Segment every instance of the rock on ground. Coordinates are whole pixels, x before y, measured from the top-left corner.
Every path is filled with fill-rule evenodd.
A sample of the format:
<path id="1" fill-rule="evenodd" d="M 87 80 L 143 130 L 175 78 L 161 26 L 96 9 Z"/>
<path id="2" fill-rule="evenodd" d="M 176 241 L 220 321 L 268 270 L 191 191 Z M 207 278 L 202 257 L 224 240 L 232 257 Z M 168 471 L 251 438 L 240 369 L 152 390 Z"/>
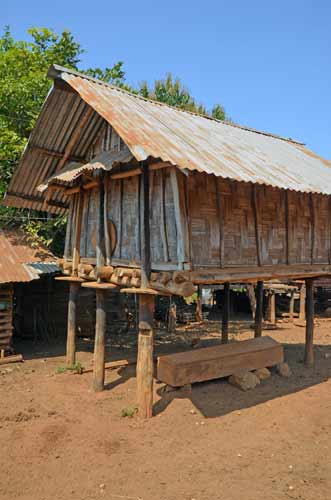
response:
<path id="1" fill-rule="evenodd" d="M 285 362 L 283 362 L 276 365 L 276 370 L 279 375 L 283 377 L 290 377 L 292 373 L 290 368 L 288 364 Z"/>
<path id="2" fill-rule="evenodd" d="M 271 373 L 269 369 L 267 368 L 262 368 L 255 370 L 254 373 L 259 379 L 261 381 L 267 379 L 271 377 Z"/>
<path id="3" fill-rule="evenodd" d="M 229 377 L 229 383 L 239 388 L 244 391 L 246 391 L 255 388 L 259 383 L 260 385 L 260 380 L 256 374 L 252 372 L 246 371 L 238 371 Z"/>

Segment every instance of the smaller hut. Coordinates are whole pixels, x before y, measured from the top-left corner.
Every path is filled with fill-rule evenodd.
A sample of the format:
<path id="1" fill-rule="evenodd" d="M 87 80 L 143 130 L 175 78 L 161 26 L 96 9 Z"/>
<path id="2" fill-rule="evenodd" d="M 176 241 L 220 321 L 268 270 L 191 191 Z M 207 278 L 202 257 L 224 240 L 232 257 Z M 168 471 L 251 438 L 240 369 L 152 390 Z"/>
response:
<path id="1" fill-rule="evenodd" d="M 28 236 L 21 230 L 3 230 L 0 230 L 0 345 L 1 359 L 13 352 L 12 341 L 14 326 L 14 306 L 19 304 L 19 289 L 22 284 L 27 284 L 44 276 L 53 274 L 59 271 L 55 256 L 45 247 L 30 240 Z"/>

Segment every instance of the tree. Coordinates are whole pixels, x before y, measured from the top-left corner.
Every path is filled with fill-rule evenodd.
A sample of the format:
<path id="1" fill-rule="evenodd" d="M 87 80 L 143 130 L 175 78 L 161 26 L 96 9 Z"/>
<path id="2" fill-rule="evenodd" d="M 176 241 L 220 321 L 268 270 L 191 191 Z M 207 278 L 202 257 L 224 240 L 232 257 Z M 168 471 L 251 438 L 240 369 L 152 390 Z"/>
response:
<path id="1" fill-rule="evenodd" d="M 50 66 L 55 63 L 77 70 L 80 58 L 84 51 L 80 45 L 69 31 L 64 31 L 60 35 L 46 28 L 32 28 L 28 31 L 31 37 L 31 42 L 15 41 L 10 32 L 9 28 L 6 28 L 0 41 L 0 196 L 3 197 L 14 169 L 17 164 L 43 104 L 51 85 L 51 81 L 47 77 L 47 71 Z M 38 220 L 42 215 L 34 212 L 24 221 L 27 211 L 11 209 L 0 207 L 0 225 L 8 224 L 8 216 L 12 225 L 17 224 L 17 218 L 23 218 L 23 225 L 32 237 L 40 236 L 43 242 L 52 246 L 53 250 L 61 252 L 61 248 L 65 218 L 47 217 L 47 221 Z M 112 67 L 103 69 L 97 68 L 84 70 L 88 74 L 117 85 L 124 82 L 123 62 L 118 62 Z"/>

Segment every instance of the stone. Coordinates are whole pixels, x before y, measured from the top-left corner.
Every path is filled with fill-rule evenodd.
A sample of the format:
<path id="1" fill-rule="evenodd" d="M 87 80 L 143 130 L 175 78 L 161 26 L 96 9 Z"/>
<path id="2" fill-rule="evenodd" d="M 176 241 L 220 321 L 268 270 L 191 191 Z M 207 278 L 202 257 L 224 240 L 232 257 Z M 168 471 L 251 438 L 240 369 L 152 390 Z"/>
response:
<path id="1" fill-rule="evenodd" d="M 255 388 L 259 383 L 260 385 L 260 380 L 256 374 L 252 372 L 242 370 L 236 372 L 228 378 L 229 382 L 229 383 L 239 388 L 244 391 L 246 391 Z"/>
<path id="2" fill-rule="evenodd" d="M 261 368 L 254 371 L 255 375 L 259 378 L 260 381 L 267 379 L 271 377 L 271 373 L 269 369 L 267 368 Z"/>
<path id="3" fill-rule="evenodd" d="M 285 362 L 283 362 L 276 365 L 276 370 L 279 375 L 286 378 L 290 377 L 292 373 L 290 368 L 288 364 Z"/>

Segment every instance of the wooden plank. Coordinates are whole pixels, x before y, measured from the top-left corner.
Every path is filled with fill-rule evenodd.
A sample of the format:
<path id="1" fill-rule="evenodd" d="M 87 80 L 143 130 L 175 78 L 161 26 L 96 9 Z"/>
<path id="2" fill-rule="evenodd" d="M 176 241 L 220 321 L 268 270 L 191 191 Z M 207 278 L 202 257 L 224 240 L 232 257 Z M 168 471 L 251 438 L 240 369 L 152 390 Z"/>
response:
<path id="1" fill-rule="evenodd" d="M 162 169 L 160 175 L 160 180 L 161 184 L 160 191 L 161 201 L 160 199 L 161 215 L 161 234 L 163 251 L 164 261 L 167 262 L 169 261 L 169 252 L 167 234 L 166 228 L 165 211 L 165 179 L 164 172 Z"/>
<path id="2" fill-rule="evenodd" d="M 80 260 L 80 244 L 82 224 L 83 206 L 83 195 L 80 193 L 76 195 L 78 199 L 77 200 L 77 206 L 75 222 L 75 235 L 74 240 L 73 257 L 73 261 L 72 274 L 77 277 L 78 273 L 78 267 Z"/>
<path id="3" fill-rule="evenodd" d="M 219 252 L 220 268 L 223 268 L 224 264 L 224 233 L 223 216 L 221 208 L 221 195 L 219 187 L 219 182 L 220 182 L 219 178 L 215 175 L 216 194 L 216 198 L 217 216 L 219 224 Z"/>
<path id="4" fill-rule="evenodd" d="M 283 361 L 284 357 L 282 345 L 269 337 L 265 336 L 260 338 L 236 342 L 228 344 L 198 349 L 192 351 L 163 356 L 158 357 L 157 374 L 157 378 L 163 382 L 175 387 L 179 387 L 188 384 L 215 379 L 232 375 L 238 370 L 254 370 L 260 368 L 273 366 Z"/>
<path id="5" fill-rule="evenodd" d="M 315 241 L 315 207 L 314 198 L 312 193 L 310 193 L 309 197 L 309 201 L 311 216 L 311 253 L 310 257 L 311 263 L 312 265 L 314 263 L 314 259 Z"/>
<path id="6" fill-rule="evenodd" d="M 123 179 L 128 178 L 134 176 L 141 175 L 142 173 L 142 169 L 140 168 L 135 168 L 137 169 L 128 170 L 128 171 L 111 174 L 110 175 L 111 179 L 115 180 L 116 179 Z"/>
<path id="7" fill-rule="evenodd" d="M 100 171 L 99 178 L 99 185 L 98 208 L 98 213 L 97 218 L 98 216 L 97 225 L 98 229 L 96 251 L 97 269 L 99 269 L 105 265 L 104 239 L 104 228 L 105 230 L 104 221 L 104 173 Z"/>
<path id="8" fill-rule="evenodd" d="M 258 266 L 261 266 L 261 250 L 260 244 L 259 223 L 259 215 L 258 211 L 259 209 L 258 205 L 257 192 L 256 193 L 257 188 L 255 184 L 253 184 L 252 187 L 252 202 L 254 218 L 255 234 L 256 246 L 257 258 L 257 262 Z"/>
<path id="9" fill-rule="evenodd" d="M 149 174 L 148 167 L 144 162 L 143 166 L 142 183 L 141 197 L 142 195 L 142 207 L 141 205 L 142 213 L 141 242 L 141 287 L 147 287 L 150 276 L 151 270 L 150 245 L 150 218 L 149 195 Z"/>
<path id="10" fill-rule="evenodd" d="M 174 167 L 170 169 L 170 176 L 173 193 L 174 201 L 175 218 L 177 230 L 177 259 L 179 264 L 182 263 L 187 262 L 189 253 L 189 240 L 187 219 L 186 214 L 185 207 L 184 188 L 182 174 Z"/>
<path id="11" fill-rule="evenodd" d="M 110 180 L 109 176 L 105 173 L 104 182 L 104 224 L 105 246 L 105 257 L 106 265 L 109 266 L 110 264 L 112 253 L 112 244 L 108 220 L 109 198 L 109 184 Z"/>
<path id="12" fill-rule="evenodd" d="M 289 212 L 289 191 L 285 189 L 284 193 L 285 199 L 285 236 L 286 256 L 286 264 L 290 266 L 290 252 L 291 252 L 290 248 L 291 242 L 290 233 Z"/>

